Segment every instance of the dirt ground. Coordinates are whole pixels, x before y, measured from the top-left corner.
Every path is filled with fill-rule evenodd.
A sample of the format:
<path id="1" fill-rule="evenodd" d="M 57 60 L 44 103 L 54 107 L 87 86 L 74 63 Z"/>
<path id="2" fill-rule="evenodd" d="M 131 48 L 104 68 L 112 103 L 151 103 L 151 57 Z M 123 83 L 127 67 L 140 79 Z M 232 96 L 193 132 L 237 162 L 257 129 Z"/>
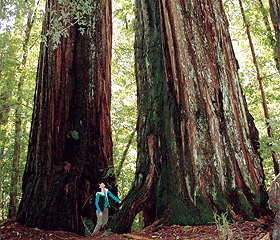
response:
<path id="1" fill-rule="evenodd" d="M 154 239 L 173 240 L 179 240 L 193 239 L 198 240 L 207 239 L 236 239 L 240 240 L 244 239 L 265 240 L 269 240 L 273 229 L 273 219 L 270 217 L 265 217 L 256 222 L 239 221 L 229 224 L 228 228 L 224 227 L 219 231 L 215 225 L 211 226 L 180 226 L 176 225 L 170 226 L 165 226 L 158 223 L 157 222 L 146 228 L 140 231 L 134 232 L 127 234 L 117 234 L 106 231 L 101 232 L 95 235 L 87 237 L 82 237 L 72 233 L 60 231 L 47 231 L 35 228 L 31 228 L 25 227 L 16 222 L 15 219 L 10 219 L 0 222 L 0 239 L 11 239 L 15 240 L 20 239 L 44 239 L 48 240 L 65 239 L 82 239 L 89 240 L 93 239 L 104 240 L 125 240 L 129 239 L 150 240 Z"/>

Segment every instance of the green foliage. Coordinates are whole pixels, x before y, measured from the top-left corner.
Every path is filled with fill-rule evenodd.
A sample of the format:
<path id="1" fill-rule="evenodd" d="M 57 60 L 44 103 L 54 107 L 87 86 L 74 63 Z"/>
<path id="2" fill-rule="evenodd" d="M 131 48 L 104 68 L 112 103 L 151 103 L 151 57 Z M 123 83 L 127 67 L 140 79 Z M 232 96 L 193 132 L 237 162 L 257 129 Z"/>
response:
<path id="1" fill-rule="evenodd" d="M 280 93 L 280 77 L 274 60 L 275 52 L 275 42 L 274 31 L 269 14 L 269 0 L 263 0 L 264 9 L 260 7 L 259 1 L 242 0 L 243 5 L 254 46 L 260 72 L 270 119 L 273 121 L 272 130 L 274 137 L 274 141 L 267 136 L 267 125 L 264 115 L 260 90 L 256 77 L 256 71 L 253 62 L 248 40 L 239 5 L 238 0 L 224 0 L 224 7 L 228 16 L 230 32 L 234 49 L 239 65 L 239 75 L 244 94 L 245 94 L 248 108 L 253 118 L 260 135 L 260 152 L 263 162 L 266 179 L 266 185 L 269 186 L 274 176 L 273 164 L 271 154 L 271 150 L 275 151 L 279 160 L 279 143 L 280 137 L 279 133 L 280 111 L 279 99 Z M 268 32 L 264 20 L 263 15 L 267 16 L 268 23 L 273 32 Z"/>
<path id="2" fill-rule="evenodd" d="M 134 2 L 127 0 L 117 0 L 113 2 L 113 45 L 112 68 L 112 103 L 111 107 L 112 131 L 113 141 L 114 145 L 113 150 L 114 164 L 116 169 L 120 162 L 129 139 L 130 135 L 136 127 L 137 112 L 136 105 L 136 83 L 134 69 Z M 119 193 L 120 199 L 124 197 L 130 188 L 134 177 L 136 157 L 136 148 L 135 137 L 134 137 L 123 167 L 117 180 L 117 183 L 119 187 Z"/>
<path id="3" fill-rule="evenodd" d="M 219 215 L 216 213 L 214 213 L 214 218 L 216 226 L 217 226 L 217 230 L 219 231 L 219 235 L 220 239 L 225 239 L 223 240 L 229 239 L 233 239 L 233 231 L 230 229 L 229 222 L 227 219 L 227 213 L 223 213 L 220 215 Z"/>
<path id="4" fill-rule="evenodd" d="M 115 169 L 114 165 L 110 165 L 109 164 L 108 169 L 100 169 L 98 170 L 104 174 L 102 174 L 104 179 L 104 180 L 108 178 L 108 177 L 112 177 L 114 174 Z"/>
<path id="5" fill-rule="evenodd" d="M 131 232 L 139 231 L 143 229 L 144 229 L 144 220 L 143 213 L 142 211 L 140 212 L 136 215 L 131 228 Z"/>
<path id="6" fill-rule="evenodd" d="M 42 35 L 42 41 L 47 43 L 47 38 L 50 37 L 53 45 L 53 48 L 56 49 L 60 43 L 61 37 L 69 37 L 69 30 L 71 26 L 78 25 L 79 27 L 79 31 L 83 34 L 87 33 L 87 26 L 90 29 L 95 26 L 95 18 L 91 18 L 88 16 L 95 16 L 94 13 L 98 8 L 98 4 L 97 1 L 89 0 L 78 1 L 58 0 L 58 2 L 60 5 L 60 9 L 57 11 L 56 7 L 50 11 L 50 26 L 45 35 Z"/>
<path id="7" fill-rule="evenodd" d="M 106 230 L 101 236 L 101 237 L 105 237 L 111 235 L 112 233 L 110 229 Z"/>
<path id="8" fill-rule="evenodd" d="M 83 218 L 83 222 L 85 229 L 85 236 L 91 236 L 93 232 L 95 226 L 93 222 L 91 221 L 92 220 L 86 217 Z"/>
<path id="9" fill-rule="evenodd" d="M 74 131 L 70 131 L 67 135 L 67 138 L 72 138 L 76 140 L 80 139 L 79 138 L 79 134 L 75 129 Z"/>
<path id="10" fill-rule="evenodd" d="M 0 114 L 0 220 L 5 219 L 7 216 L 11 190 L 11 180 L 13 173 L 13 168 L 12 164 L 14 153 L 15 131 L 15 110 L 20 111 L 21 117 L 21 132 L 20 136 L 21 146 L 21 154 L 19 164 L 19 171 L 20 177 L 17 189 L 19 192 L 21 183 L 21 179 L 24 169 L 27 150 L 30 126 L 32 113 L 36 74 L 37 68 L 37 62 L 39 51 L 39 39 L 41 28 L 42 11 L 37 10 L 37 15 L 33 15 L 34 24 L 27 47 L 28 51 L 27 62 L 24 70 L 22 65 L 23 50 L 23 46 L 25 39 L 25 32 L 27 21 L 28 12 L 33 10 L 35 5 L 35 1 L 27 1 L 21 0 L 17 1 L 1 2 L 0 8 L 5 9 L 5 15 L 0 15 L 1 24 L 0 27 Z M 20 77 L 24 77 L 25 80 L 21 92 L 17 91 Z M 22 100 L 18 103 L 18 97 Z M 37 7 L 40 9 L 42 5 Z M 18 198 L 20 198 L 20 191 Z"/>
<path id="11" fill-rule="evenodd" d="M 274 170 L 271 158 L 271 153 L 272 151 L 278 154 L 278 160 L 279 162 L 280 142 L 280 121 L 278 116 L 273 116 L 273 117 L 267 120 L 268 125 L 272 127 L 274 138 L 272 139 L 265 135 L 261 138 L 260 145 L 261 153 L 264 160 L 263 162 L 265 174 L 266 174 L 266 180 L 268 187 L 271 184 L 275 177 Z M 267 126 L 264 120 L 262 125 L 263 131 L 265 131 L 267 127 Z"/>

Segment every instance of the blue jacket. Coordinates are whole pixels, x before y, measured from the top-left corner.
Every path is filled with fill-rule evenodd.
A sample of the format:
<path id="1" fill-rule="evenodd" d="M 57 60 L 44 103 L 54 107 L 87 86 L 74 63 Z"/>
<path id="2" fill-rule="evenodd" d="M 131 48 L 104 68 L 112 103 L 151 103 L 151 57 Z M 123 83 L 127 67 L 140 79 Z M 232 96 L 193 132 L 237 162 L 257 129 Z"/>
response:
<path id="1" fill-rule="evenodd" d="M 116 197 L 107 189 L 105 189 L 105 194 L 103 195 L 101 192 L 97 192 L 96 195 L 95 204 L 98 211 L 98 213 L 102 212 L 100 208 L 98 202 L 99 204 L 99 199 L 100 195 L 102 196 L 106 195 L 105 196 L 105 204 L 104 208 L 108 207 L 109 205 L 108 199 L 108 195 L 113 199 L 118 202 L 121 202 L 121 200 L 120 200 Z"/>

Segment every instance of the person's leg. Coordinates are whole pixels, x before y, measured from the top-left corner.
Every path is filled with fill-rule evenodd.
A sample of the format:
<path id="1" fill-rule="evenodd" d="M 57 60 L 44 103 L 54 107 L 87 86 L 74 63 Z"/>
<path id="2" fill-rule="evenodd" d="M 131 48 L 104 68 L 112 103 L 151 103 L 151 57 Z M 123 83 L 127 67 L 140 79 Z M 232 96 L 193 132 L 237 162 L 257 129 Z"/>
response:
<path id="1" fill-rule="evenodd" d="M 104 215 L 101 217 L 100 217 L 98 212 L 96 209 L 97 221 L 95 228 L 93 232 L 93 234 L 98 232 L 100 229 L 102 225 Z M 102 213 L 104 214 L 104 212 Z"/>
<path id="2" fill-rule="evenodd" d="M 104 227 L 108 221 L 108 212 L 109 212 L 108 208 L 105 208 L 103 212 L 102 224 L 102 228 L 104 228 Z"/>

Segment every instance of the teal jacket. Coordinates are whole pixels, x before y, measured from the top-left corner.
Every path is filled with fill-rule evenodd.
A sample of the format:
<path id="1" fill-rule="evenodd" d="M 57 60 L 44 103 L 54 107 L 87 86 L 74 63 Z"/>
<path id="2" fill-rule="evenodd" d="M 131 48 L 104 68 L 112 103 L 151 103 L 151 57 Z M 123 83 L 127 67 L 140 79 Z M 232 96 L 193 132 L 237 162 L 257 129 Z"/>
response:
<path id="1" fill-rule="evenodd" d="M 116 197 L 107 189 L 105 189 L 105 193 L 104 195 L 100 192 L 97 192 L 96 195 L 95 204 L 98 211 L 98 213 L 102 212 L 99 205 L 99 200 L 100 196 L 103 196 L 104 197 L 105 195 L 105 203 L 104 208 L 108 207 L 109 205 L 108 199 L 108 195 L 113 199 L 119 203 L 120 202 L 122 201 Z"/>

